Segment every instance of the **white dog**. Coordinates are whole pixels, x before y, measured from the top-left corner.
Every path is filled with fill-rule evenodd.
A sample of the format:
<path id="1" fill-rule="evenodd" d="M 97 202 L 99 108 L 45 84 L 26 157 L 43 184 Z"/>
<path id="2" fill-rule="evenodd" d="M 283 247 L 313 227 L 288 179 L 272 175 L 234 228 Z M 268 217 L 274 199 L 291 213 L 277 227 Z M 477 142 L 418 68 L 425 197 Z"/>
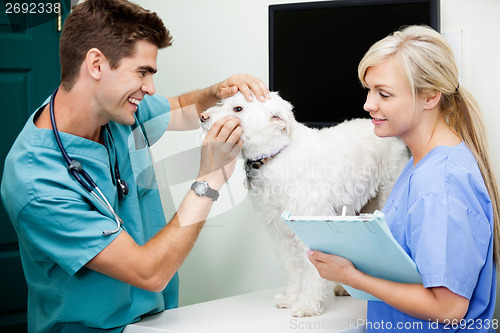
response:
<path id="1" fill-rule="evenodd" d="M 206 131 L 220 118 L 230 115 L 240 118 L 244 142 L 242 154 L 245 159 L 250 194 L 256 207 L 263 218 L 272 241 L 286 270 L 288 279 L 285 293 L 275 296 L 275 305 L 280 308 L 291 308 L 293 316 L 302 317 L 319 315 L 323 310 L 325 298 L 333 286 L 321 277 L 308 259 L 306 247 L 280 218 L 282 212 L 287 209 L 294 215 L 337 215 L 341 213 L 343 206 L 347 206 L 347 215 L 357 214 L 373 197 L 378 200 L 378 208 L 382 207 L 393 185 L 409 156 L 405 145 L 397 138 L 380 138 L 375 135 L 370 119 L 360 119 L 344 122 L 334 127 L 319 130 L 309 128 L 297 122 L 292 114 L 292 105 L 273 92 L 270 100 L 248 102 L 241 93 L 223 101 L 202 114 L 202 126 Z"/>

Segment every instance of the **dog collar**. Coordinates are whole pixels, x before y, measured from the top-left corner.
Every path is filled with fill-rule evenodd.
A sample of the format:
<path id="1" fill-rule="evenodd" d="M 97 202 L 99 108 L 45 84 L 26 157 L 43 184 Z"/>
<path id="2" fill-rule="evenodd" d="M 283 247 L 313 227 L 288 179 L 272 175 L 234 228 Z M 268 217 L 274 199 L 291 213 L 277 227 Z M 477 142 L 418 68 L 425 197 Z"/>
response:
<path id="1" fill-rule="evenodd" d="M 246 162 L 247 170 L 252 169 L 258 169 L 262 166 L 269 162 L 287 147 L 288 146 L 286 146 L 282 148 L 277 152 L 269 156 L 261 156 L 259 159 L 255 160 L 247 160 Z"/>
<path id="2" fill-rule="evenodd" d="M 247 181 L 246 186 L 247 190 L 252 188 L 251 182 L 252 178 L 251 171 L 253 170 L 257 170 L 261 167 L 269 162 L 288 146 L 286 146 L 282 148 L 277 152 L 269 156 L 263 156 L 260 158 L 256 160 L 248 160 L 247 159 L 245 168 Z"/>

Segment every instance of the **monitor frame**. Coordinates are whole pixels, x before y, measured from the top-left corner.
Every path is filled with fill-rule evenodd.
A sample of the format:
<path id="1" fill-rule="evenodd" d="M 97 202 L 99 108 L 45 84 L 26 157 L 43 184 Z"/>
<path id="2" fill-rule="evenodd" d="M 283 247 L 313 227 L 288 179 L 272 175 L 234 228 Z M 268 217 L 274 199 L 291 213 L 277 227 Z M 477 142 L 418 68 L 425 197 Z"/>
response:
<path id="1" fill-rule="evenodd" d="M 269 88 L 273 91 L 280 90 L 276 85 L 276 70 L 275 61 L 277 61 L 275 47 L 275 35 L 276 23 L 275 16 L 281 12 L 290 11 L 297 11 L 338 8 L 343 7 L 355 7 L 373 5 L 400 5 L 415 3 L 429 3 L 429 26 L 439 32 L 440 30 L 440 0 L 335 0 L 333 1 L 323 1 L 283 4 L 269 5 Z M 316 121 L 304 121 L 303 123 L 311 127 L 321 128 L 334 125 L 339 122 L 334 120 L 332 122 Z M 307 82 L 303 84 L 311 84 Z M 354 77 L 357 74 L 353 73 Z"/>

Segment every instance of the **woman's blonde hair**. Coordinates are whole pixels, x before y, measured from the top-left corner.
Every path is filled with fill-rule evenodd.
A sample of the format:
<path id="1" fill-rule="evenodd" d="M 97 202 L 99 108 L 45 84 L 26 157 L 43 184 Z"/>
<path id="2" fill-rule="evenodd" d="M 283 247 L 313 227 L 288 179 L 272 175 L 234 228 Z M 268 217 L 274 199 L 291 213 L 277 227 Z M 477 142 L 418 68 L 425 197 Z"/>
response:
<path id="1" fill-rule="evenodd" d="M 500 253 L 500 217 L 499 213 L 500 201 L 497 184 L 491 165 L 484 121 L 478 104 L 473 96 L 458 83 L 458 71 L 452 49 L 444 37 L 430 27 L 422 26 L 408 26 L 390 35 L 376 43 L 370 48 L 361 61 L 358 67 L 358 76 L 363 85 L 367 86 L 365 76 L 369 67 L 379 64 L 391 58 L 398 59 L 413 92 L 414 99 L 420 94 L 432 91 L 441 91 L 440 107 L 450 127 L 462 140 L 474 154 L 492 202 L 494 223 L 494 255 L 495 263 L 499 265 Z"/>

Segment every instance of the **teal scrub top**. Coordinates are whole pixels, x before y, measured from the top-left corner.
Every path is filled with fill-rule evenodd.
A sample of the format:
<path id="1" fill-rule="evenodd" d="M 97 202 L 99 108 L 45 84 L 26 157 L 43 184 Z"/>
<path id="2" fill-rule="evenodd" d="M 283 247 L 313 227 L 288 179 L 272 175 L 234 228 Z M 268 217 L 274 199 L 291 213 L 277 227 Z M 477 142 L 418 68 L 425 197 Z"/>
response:
<path id="1" fill-rule="evenodd" d="M 414 168 L 412 158 L 407 164 L 392 190 L 383 210 L 388 225 L 396 240 L 415 262 L 422 277 L 424 287 L 445 287 L 453 292 L 470 300 L 469 307 L 464 319 L 459 323 L 448 322 L 440 323 L 420 320 L 403 313 L 380 301 L 368 301 L 367 332 L 495 332 L 499 322 L 493 318 L 496 296 L 496 271 L 493 259 L 493 210 L 491 201 L 479 168 L 473 154 L 463 142 L 453 147 L 439 146 L 430 151 Z"/>
<path id="2" fill-rule="evenodd" d="M 140 245 L 144 244 L 166 225 L 148 146 L 157 141 L 165 131 L 169 120 L 170 106 L 166 98 L 159 96 L 145 96 L 136 113 L 136 125 L 126 126 L 111 122 L 104 132 L 105 145 L 76 136 L 60 132 L 62 143 L 71 158 L 78 160 L 94 180 L 123 221 L 123 225 L 119 232 L 106 237 L 102 235 L 103 230 L 114 230 L 117 224 L 110 212 L 84 189 L 68 172 L 60 150 L 56 143 L 52 130 L 38 128 L 33 124 L 38 111 L 31 116 L 7 156 L 1 188 L 2 201 L 18 235 L 21 258 L 28 286 L 28 328 L 30 332 L 88 332 L 97 329 L 108 329 L 112 332 L 121 332 L 127 324 L 140 320 L 142 315 L 153 314 L 178 305 L 178 278 L 177 273 L 162 293 L 156 293 L 137 288 L 84 267 L 93 258 L 116 238 L 123 229 Z M 116 158 L 118 162 L 120 175 L 129 185 L 130 193 L 119 201 L 113 175 Z"/>

